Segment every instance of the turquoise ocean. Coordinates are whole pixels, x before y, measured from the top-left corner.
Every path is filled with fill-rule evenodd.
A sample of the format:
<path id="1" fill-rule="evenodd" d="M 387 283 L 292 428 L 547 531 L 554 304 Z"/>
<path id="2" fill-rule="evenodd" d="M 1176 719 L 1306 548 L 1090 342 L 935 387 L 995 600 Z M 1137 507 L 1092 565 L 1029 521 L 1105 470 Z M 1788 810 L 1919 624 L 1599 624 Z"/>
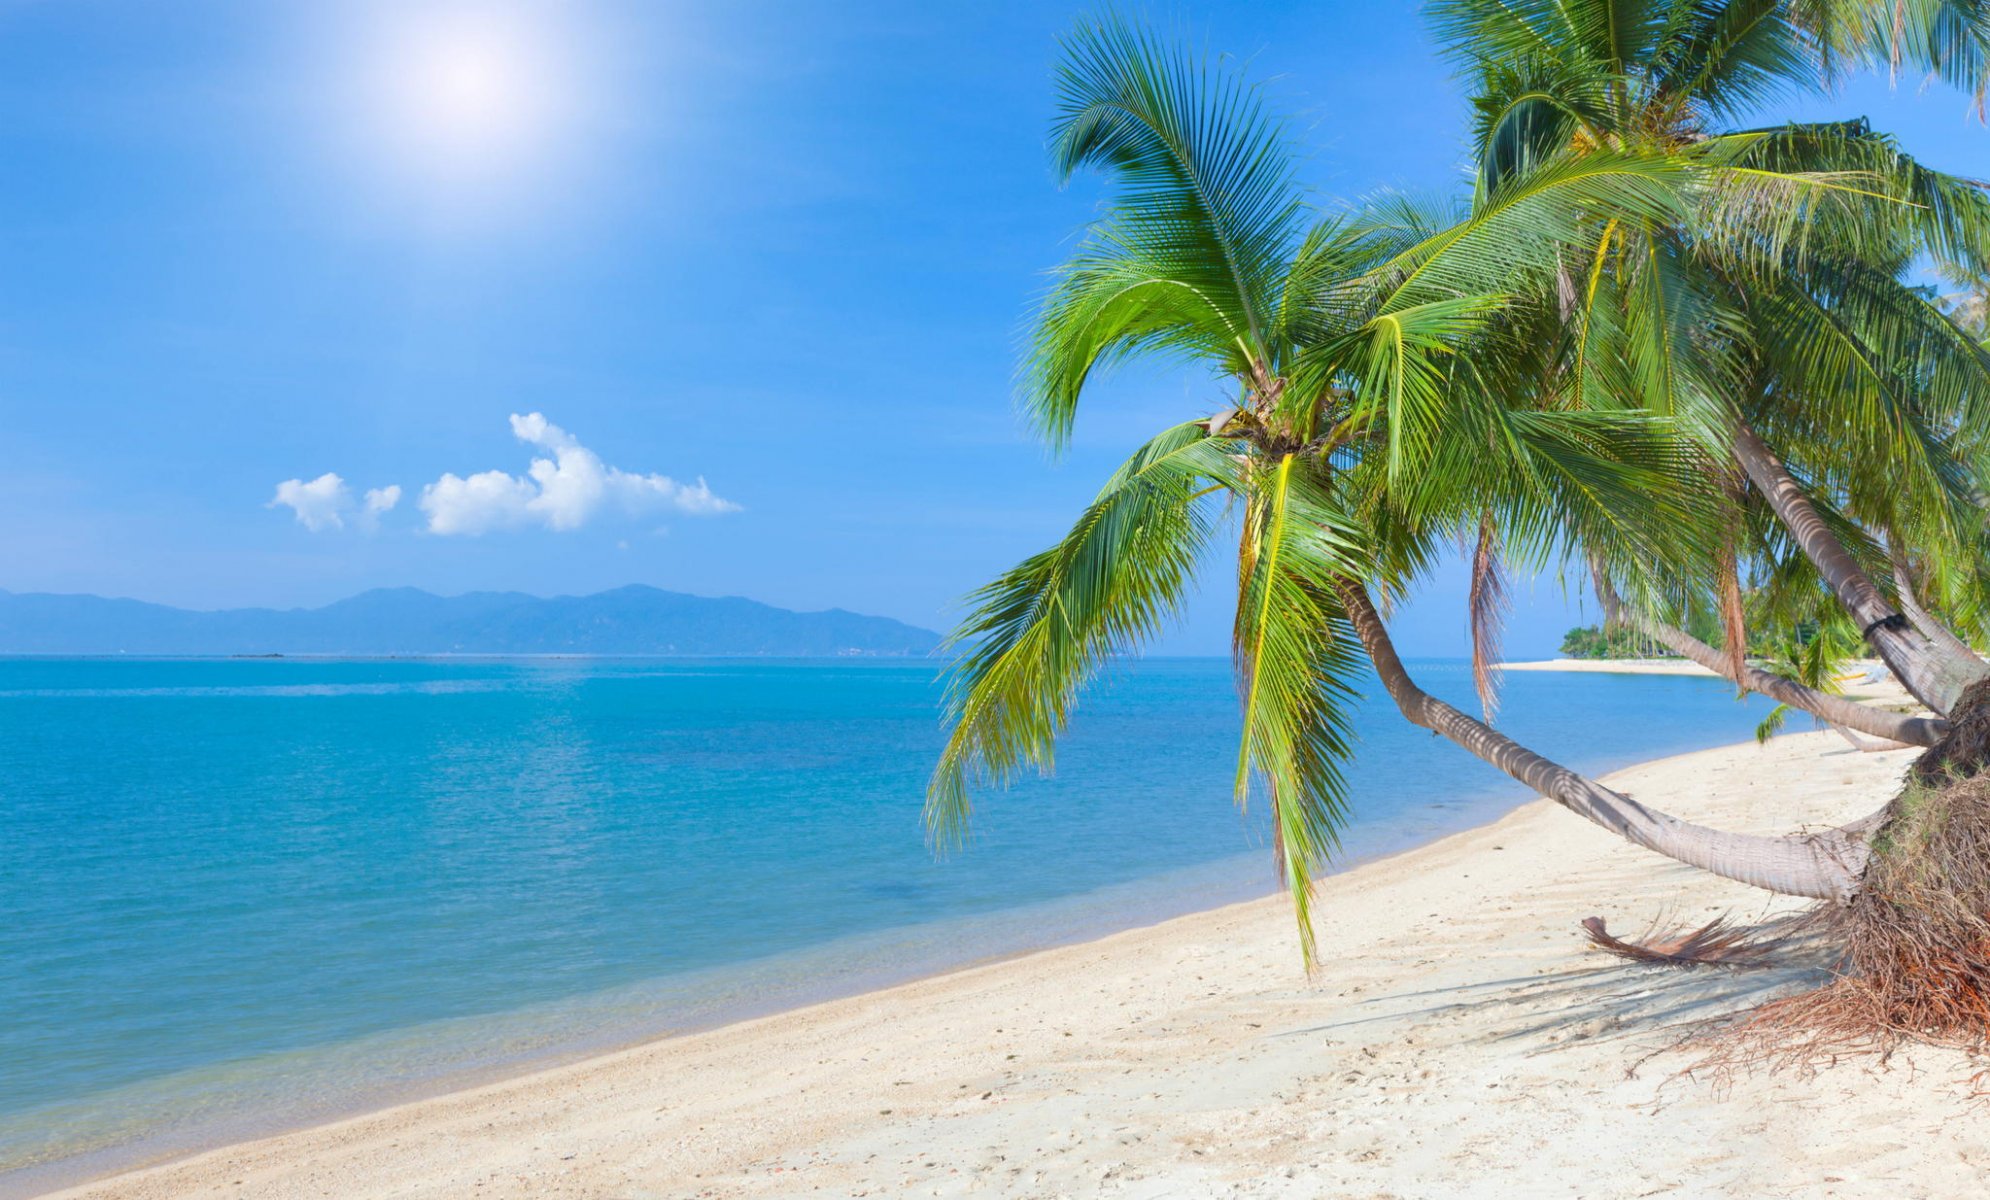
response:
<path id="1" fill-rule="evenodd" d="M 0 658 L 0 1195 L 24 1195 L 116 1167 L 455 1087 L 673 1031 L 690 1030 L 1262 894 L 1274 886 L 1261 816 L 1231 804 L 1239 707 L 1226 661 L 1155 659 L 1117 668 L 1089 692 L 1052 777 L 985 796 L 967 849 L 936 860 L 919 826 L 923 786 L 941 739 L 937 665 L 909 660 L 185 660 Z M 1500 725 L 1524 741 L 1590 772 L 1748 738 L 1767 706 L 1705 679 L 1512 672 Z M 1343 862 L 1371 858 L 1489 820 L 1530 797 L 1518 785 L 1399 718 L 1374 687 L 1361 710 Z M 1470 703 L 1464 662 L 1412 663 L 1431 691 Z"/>

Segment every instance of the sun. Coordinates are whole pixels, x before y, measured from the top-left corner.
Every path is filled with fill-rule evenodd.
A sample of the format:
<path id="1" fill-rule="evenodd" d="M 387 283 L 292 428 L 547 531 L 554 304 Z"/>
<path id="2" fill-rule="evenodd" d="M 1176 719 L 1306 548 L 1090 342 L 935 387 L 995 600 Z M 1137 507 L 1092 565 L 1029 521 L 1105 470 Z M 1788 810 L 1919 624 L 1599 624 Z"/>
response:
<path id="1" fill-rule="evenodd" d="M 570 141 L 577 110 L 579 75 L 561 32 L 544 7 L 517 5 L 410 5 L 381 11 L 356 48 L 354 92 L 362 107 L 356 148 L 380 162 L 388 175 L 428 190 L 501 190 L 546 174 L 562 141 Z"/>
<path id="2" fill-rule="evenodd" d="M 569 0 L 343 0 L 337 5 L 308 6 L 292 34 L 298 140 L 281 149 L 309 154 L 315 201 L 332 218 L 411 232 L 441 249 L 487 244 L 490 237 L 567 236 L 614 191 L 614 172 L 626 162 L 614 149 L 652 117 L 653 106 L 634 109 L 642 61 L 655 50 L 604 19 L 598 7 Z"/>
<path id="3" fill-rule="evenodd" d="M 395 106 L 406 123 L 403 134 L 426 150 L 455 157 L 494 158 L 524 150 L 541 132 L 539 127 L 548 117 L 544 65 L 536 62 L 502 30 L 485 28 L 435 30 L 407 47 L 397 67 Z"/>

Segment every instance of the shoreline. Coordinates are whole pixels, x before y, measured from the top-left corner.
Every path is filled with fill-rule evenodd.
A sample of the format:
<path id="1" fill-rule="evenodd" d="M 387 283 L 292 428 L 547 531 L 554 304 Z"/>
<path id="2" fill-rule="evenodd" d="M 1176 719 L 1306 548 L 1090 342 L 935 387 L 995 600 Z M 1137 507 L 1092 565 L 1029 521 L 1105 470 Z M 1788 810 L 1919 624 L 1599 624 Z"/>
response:
<path id="1" fill-rule="evenodd" d="M 1353 1088 L 1386 1107 L 1424 1097 L 1431 1129 L 1526 1103 L 1526 1093 L 1487 1096 L 1573 1047 L 1606 1059 L 1568 1081 L 1568 1062 L 1550 1071 L 1538 1104 L 1588 1088 L 1639 1092 L 1635 1104 L 1656 1104 L 1657 1078 L 1616 1080 L 1658 1038 L 1675 1003 L 1718 1008 L 1802 977 L 1803 971 L 1665 973 L 1624 965 L 1583 948 L 1575 922 L 1598 911 L 1631 935 L 1671 901 L 1682 914 L 1725 904 L 1747 917 L 1777 905 L 1748 890 L 1646 856 L 1537 798 L 1491 822 L 1330 875 L 1320 886 L 1322 973 L 1306 981 L 1283 898 L 1251 900 L 690 1034 L 656 1038 L 574 1062 L 150 1166 L 54 1193 L 69 1198 L 318 1195 L 787 1195 L 809 1186 L 840 1193 L 1105 1191 L 1109 1180 L 1168 1179 L 1192 1196 L 1241 1177 L 1268 1178 L 1265 1192 L 1312 1194 L 1325 1179 L 1383 1187 L 1413 1178 L 1352 1146 L 1339 1123 L 1319 1124 L 1314 1108 Z M 1798 796 L 1808 824 L 1867 812 L 1912 754 L 1843 755 L 1829 734 L 1803 734 L 1646 762 L 1609 777 L 1681 815 L 1767 832 L 1789 824 L 1775 796 Z M 1528 1162 L 1507 1129 L 1488 1142 L 1467 1138 L 1487 1179 Z M 1679 1130 L 1657 1120 L 1633 1123 L 1652 1142 L 1614 1168 L 1644 1178 L 1641 1160 Z M 1419 1047 L 1450 1042 L 1440 1083 L 1417 1082 Z M 1753 1157 L 1783 1173 L 1751 1182 L 1782 1186 L 1814 1156 Z M 1698 1083 L 1666 1105 L 1720 1109 Z M 1791 1080 L 1740 1080 L 1735 1093 L 1792 1090 Z M 1415 1124 L 1394 1134 L 1432 1155 Z M 1600 1161 L 1589 1147 L 1562 1146 L 1579 1164 Z M 1914 1051 L 1916 1064 L 1941 1072 L 1943 1056 Z M 1495 1077 L 1461 1091 L 1457 1070 Z M 1605 1013 L 1561 1002 L 1587 994 Z"/>
<path id="2" fill-rule="evenodd" d="M 755 992 L 755 998 L 712 1007 L 673 1008 L 669 1022 L 646 1021 L 611 1032 L 544 1034 L 532 1019 L 541 1012 L 568 1006 L 612 1006 L 617 997 L 640 997 L 642 1007 L 655 1007 L 656 979 L 504 1013 L 453 1018 L 299 1053 L 343 1052 L 389 1041 L 422 1042 L 431 1029 L 478 1022 L 480 1040 L 537 1040 L 540 1048 L 497 1059 L 469 1059 L 426 1078 L 365 1087 L 353 1101 L 332 1101 L 272 1119 L 215 1120 L 191 1132 L 153 1131 L 129 1142 L 112 1144 L 0 1171 L 0 1200 L 61 1196 L 239 1146 L 307 1132 L 430 1101 L 505 1084 L 659 1043 L 693 1037 L 1006 964 L 1244 905 L 1281 901 L 1280 887 L 1269 877 L 1263 850 L 1254 850 L 1072 894 L 989 912 L 848 935 L 815 947 L 663 978 L 669 986 L 692 988 L 707 975 L 722 980 L 725 993 Z M 1534 799 L 1487 792 L 1461 824 L 1435 830 L 1393 830 L 1330 867 L 1328 877 L 1352 872 L 1492 824 Z M 977 945 L 971 952 L 926 960 L 883 959 L 881 944 L 933 940 L 932 930 L 950 928 L 950 945 Z M 799 971 L 812 978 L 806 987 L 789 982 Z M 1027 939 L 1003 932 L 1028 925 Z"/>
<path id="3" fill-rule="evenodd" d="M 1688 677 L 1724 681 L 1724 676 L 1684 658 L 1636 659 L 1558 659 L 1495 664 L 1502 671 L 1576 673 Z M 1878 659 L 1857 659 L 1846 664 L 1847 670 L 1838 680 L 1844 696 L 1864 702 L 1926 712 Z"/>
<path id="4" fill-rule="evenodd" d="M 502 1085 L 664 1042 L 689 1038 L 1023 960 L 1241 906 L 1281 901 L 1282 892 L 1271 878 L 1245 885 L 1227 869 L 1240 866 L 1256 878 L 1266 866 L 1261 851 L 1252 851 L 1078 893 L 982 914 L 850 935 L 809 949 L 690 973 L 724 977 L 732 994 L 747 988 L 743 980 L 768 989 L 762 997 L 623 1032 L 551 1036 L 540 1049 L 497 1061 L 467 1062 L 421 1080 L 369 1088 L 357 1102 L 334 1102 L 271 1120 L 218 1121 L 187 1135 L 156 1131 L 129 1142 L 94 1148 L 0 1172 L 0 1200 L 63 1196 L 240 1146 L 295 1135 L 438 1099 Z M 1533 798 L 1494 799 L 1490 793 L 1480 803 L 1491 809 L 1447 830 L 1395 831 L 1332 866 L 1327 877 L 1353 872 L 1493 824 Z M 877 943 L 912 940 L 948 924 L 958 927 L 954 945 L 978 938 L 993 946 L 931 962 L 876 964 Z M 520 1035 L 535 1009 L 436 1022 L 499 1022 L 483 1035 L 505 1041 Z M 773 981 L 819 959 L 824 968 L 814 984 L 798 990 Z M 389 1039 L 420 1039 L 430 1025 L 375 1035 L 329 1048 L 338 1052 Z M 645 981 L 614 992 L 574 997 L 572 1003 L 593 1005 L 618 992 L 647 994 L 657 981 Z M 1026 923 L 1033 929 L 1025 945 L 989 931 Z"/>
<path id="5" fill-rule="evenodd" d="M 732 893 L 723 854 L 683 860 L 684 882 L 655 883 L 651 856 L 602 847 L 589 864 L 561 858 L 553 898 L 627 888 L 657 905 L 640 911 L 591 908 L 552 952 L 517 936 L 442 940 L 416 914 L 406 949 L 380 943 L 363 927 L 349 945 L 325 932 L 350 928 L 353 891 L 331 876 L 323 913 L 293 905 L 274 921 L 243 923 L 276 975 L 259 966 L 187 976 L 186 1002 L 161 1009 L 109 987 L 80 992 L 76 1019 L 33 1013 L 11 1032 L 25 1050 L 0 1128 L 0 1197 L 5 1200 L 516 1076 L 665 1035 L 682 1034 L 1123 930 L 1273 890 L 1261 819 L 1242 819 L 1207 794 L 1233 782 L 1208 752 L 1234 753 L 1232 742 L 1206 718 L 1185 731 L 1201 751 L 1165 760 L 1094 748 L 1089 782 L 1078 759 L 1058 790 L 1082 806 L 1055 821 L 1016 811 L 1007 820 L 1022 836 L 954 866 L 934 864 L 918 845 L 877 835 L 763 884 L 758 909 L 794 913 L 807 929 L 785 938 Z M 1532 795 L 1457 749 L 1437 745 L 1386 710 L 1361 730 L 1365 748 L 1348 781 L 1358 801 L 1333 865 L 1339 870 L 1504 816 Z M 1551 702 L 1575 692 L 1585 700 L 1544 721 L 1549 736 L 1580 747 L 1575 763 L 1592 774 L 1741 737 L 1745 725 L 1706 683 L 1642 684 L 1513 676 L 1507 692 Z M 169 982 L 190 963 L 228 958 L 233 940 L 184 922 L 185 936 L 102 942 Z M 266 1009 L 291 979 L 312 978 L 323 955 L 330 970 L 390 989 L 379 1002 L 358 990 L 319 986 L 297 996 L 295 1013 Z M 473 900 L 506 892 L 532 903 L 515 881 L 466 872 L 450 893 Z M 1141 737 L 1111 741 L 1137 748 L 1142 737 L 1177 735 L 1134 696 L 1118 710 Z M 398 980 L 374 966 L 395 961 L 447 963 L 453 970 Z M 1228 674 L 1226 662 L 1191 663 L 1161 675 L 1183 683 Z M 228 997 L 232 989 L 245 1022 L 215 1022 L 200 996 Z M 422 829 L 429 819 L 390 809 L 378 831 Z M 623 788 L 601 789 L 604 811 L 634 811 Z M 874 765 L 893 772 L 909 765 L 888 746 Z M 1228 715 L 1221 699 L 1187 706 L 1207 718 Z M 438 778 L 395 794 L 447 795 Z M 811 779 L 781 792 L 794 801 L 822 786 Z M 567 972 L 539 986 L 531 964 Z M 154 1024 L 120 1024 L 119 1005 Z M 649 836 L 648 849 L 668 849 L 670 836 Z M 1462 663 L 1440 663 L 1462 687 Z M 52 968 L 46 981 L 60 987 L 68 973 Z M 1041 848 L 1019 860 L 1015 845 Z M 841 781 L 868 789 L 866 775 Z"/>
<path id="6" fill-rule="evenodd" d="M 1720 675 L 1684 658 L 1640 659 L 1586 659 L 1558 658 L 1549 660 L 1506 662 L 1496 664 L 1497 669 L 1506 671 L 1588 673 L 1679 676 L 1719 679 Z"/>

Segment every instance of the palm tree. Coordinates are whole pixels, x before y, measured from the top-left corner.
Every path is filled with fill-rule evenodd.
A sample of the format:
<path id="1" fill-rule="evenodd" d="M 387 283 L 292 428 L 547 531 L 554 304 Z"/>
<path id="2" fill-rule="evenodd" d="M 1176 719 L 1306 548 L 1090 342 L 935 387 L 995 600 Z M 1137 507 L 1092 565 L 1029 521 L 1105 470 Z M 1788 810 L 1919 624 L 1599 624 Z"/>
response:
<path id="1" fill-rule="evenodd" d="M 1601 150 L 1490 188 L 1465 215 L 1395 198 L 1356 215 L 1314 219 L 1296 189 L 1282 133 L 1252 88 L 1115 20 L 1085 25 L 1066 42 L 1053 147 L 1061 174 L 1095 167 L 1118 186 L 1113 201 L 1056 279 L 1038 314 L 1026 375 L 1026 405 L 1046 440 L 1061 445 L 1095 371 L 1136 355 L 1204 365 L 1228 393 L 1218 410 L 1163 430 L 1115 472 L 1066 536 L 973 594 L 949 691 L 950 736 L 929 788 L 928 823 L 942 845 L 964 834 L 973 784 L 1000 784 L 1025 767 L 1047 768 L 1084 683 L 1111 656 L 1134 649 L 1171 617 L 1230 519 L 1238 530 L 1238 601 L 1233 636 L 1243 718 L 1235 798 L 1263 792 L 1310 961 L 1309 876 L 1332 849 L 1348 803 L 1339 767 L 1350 752 L 1347 706 L 1364 658 L 1406 715 L 1600 826 L 1676 860 L 1783 893 L 1843 900 L 1857 887 L 1865 826 L 1785 839 L 1724 834 L 1659 813 L 1560 766 L 1418 688 L 1395 651 L 1374 597 L 1401 597 L 1461 530 L 1496 529 L 1505 556 L 1536 566 L 1579 546 L 1607 544 L 1664 561 L 1689 553 L 1706 520 L 1692 462 L 1662 417 L 1526 400 L 1527 342 L 1557 310 L 1487 286 L 1488 281 L 1552 277 L 1600 208 L 1653 223 L 1684 219 L 1686 170 L 1666 158 Z"/>
<path id="2" fill-rule="evenodd" d="M 1949 270 L 1981 273 L 1990 259 L 1990 201 L 1979 184 L 1927 170 L 1861 121 L 1729 130 L 1721 125 L 1779 95 L 1876 59 L 1920 59 L 1946 77 L 1979 87 L 1987 17 L 1977 2 L 1877 4 L 1740 0 L 1685 5 L 1653 0 L 1439 0 L 1432 8 L 1438 33 L 1476 82 L 1481 192 L 1602 150 L 1673 158 L 1696 176 L 1690 221 L 1654 224 L 1634 214 L 1595 210 L 1588 245 L 1554 281 L 1566 313 L 1556 384 L 1583 405 L 1630 405 L 1670 415 L 1700 441 L 1721 527 L 1744 527 L 1749 507 L 1766 508 L 1903 685 L 1939 714 L 1952 714 L 1990 670 L 1955 639 L 1925 634 L 1874 576 L 1886 555 L 1875 526 L 1908 541 L 1958 590 L 1984 587 L 1977 479 L 1990 425 L 1990 356 L 1901 276 L 1918 253 Z M 1747 547 L 1721 535 L 1693 575 L 1652 578 L 1649 563 L 1594 546 L 1599 594 L 1616 617 L 1750 688 L 1875 735 L 1930 746 L 1947 724 L 1874 713 L 1715 651 L 1655 614 L 1687 592 L 1718 593 L 1731 647 L 1742 647 L 1739 573 Z M 1638 586 L 1638 603 L 1619 601 L 1612 575 Z"/>

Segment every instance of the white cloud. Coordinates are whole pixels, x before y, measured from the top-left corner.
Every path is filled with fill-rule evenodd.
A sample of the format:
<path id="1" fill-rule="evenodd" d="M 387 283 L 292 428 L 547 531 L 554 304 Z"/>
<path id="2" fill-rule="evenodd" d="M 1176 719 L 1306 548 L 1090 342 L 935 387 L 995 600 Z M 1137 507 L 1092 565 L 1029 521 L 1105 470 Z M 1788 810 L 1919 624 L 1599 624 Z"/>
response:
<path id="1" fill-rule="evenodd" d="M 575 530 L 605 512 L 633 519 L 665 511 L 704 516 L 738 511 L 739 506 L 715 495 L 701 477 L 695 484 L 680 483 L 660 474 L 633 474 L 609 465 L 566 432 L 537 413 L 509 417 L 514 436 L 553 455 L 533 459 L 524 477 L 493 469 L 461 478 L 449 472 L 424 488 L 417 504 L 427 516 L 429 532 L 444 535 L 476 535 L 496 530 L 538 526 L 557 531 Z"/>
<path id="2" fill-rule="evenodd" d="M 396 484 L 368 490 L 364 493 L 362 507 L 358 519 L 358 525 L 369 533 L 377 531 L 382 516 L 396 507 L 402 496 L 402 488 Z"/>
<path id="3" fill-rule="evenodd" d="M 273 498 L 265 507 L 285 505 L 292 509 L 297 521 L 313 532 L 342 528 L 344 524 L 344 515 L 352 506 L 351 494 L 341 477 L 334 473 L 328 472 L 313 480 L 289 479 L 278 484 Z"/>
<path id="4" fill-rule="evenodd" d="M 389 485 L 383 488 L 369 489 L 364 495 L 364 506 L 367 513 L 377 516 L 392 510 L 398 503 L 402 495 L 402 488 L 398 485 Z"/>
<path id="5" fill-rule="evenodd" d="M 397 484 L 367 490 L 357 506 L 350 488 L 338 474 L 329 472 L 312 480 L 292 479 L 278 483 L 275 494 L 265 507 L 287 506 L 292 509 L 298 522 L 314 533 L 344 528 L 349 518 L 368 533 L 377 529 L 380 516 L 394 508 L 401 498 L 402 490 Z"/>
<path id="6" fill-rule="evenodd" d="M 438 481 L 425 487 L 419 500 L 419 507 L 427 514 L 429 531 L 440 534 L 481 534 L 492 529 L 515 527 L 526 522 L 529 504 L 537 492 L 530 482 L 497 470 L 492 470 L 461 478 L 446 472 Z"/>

